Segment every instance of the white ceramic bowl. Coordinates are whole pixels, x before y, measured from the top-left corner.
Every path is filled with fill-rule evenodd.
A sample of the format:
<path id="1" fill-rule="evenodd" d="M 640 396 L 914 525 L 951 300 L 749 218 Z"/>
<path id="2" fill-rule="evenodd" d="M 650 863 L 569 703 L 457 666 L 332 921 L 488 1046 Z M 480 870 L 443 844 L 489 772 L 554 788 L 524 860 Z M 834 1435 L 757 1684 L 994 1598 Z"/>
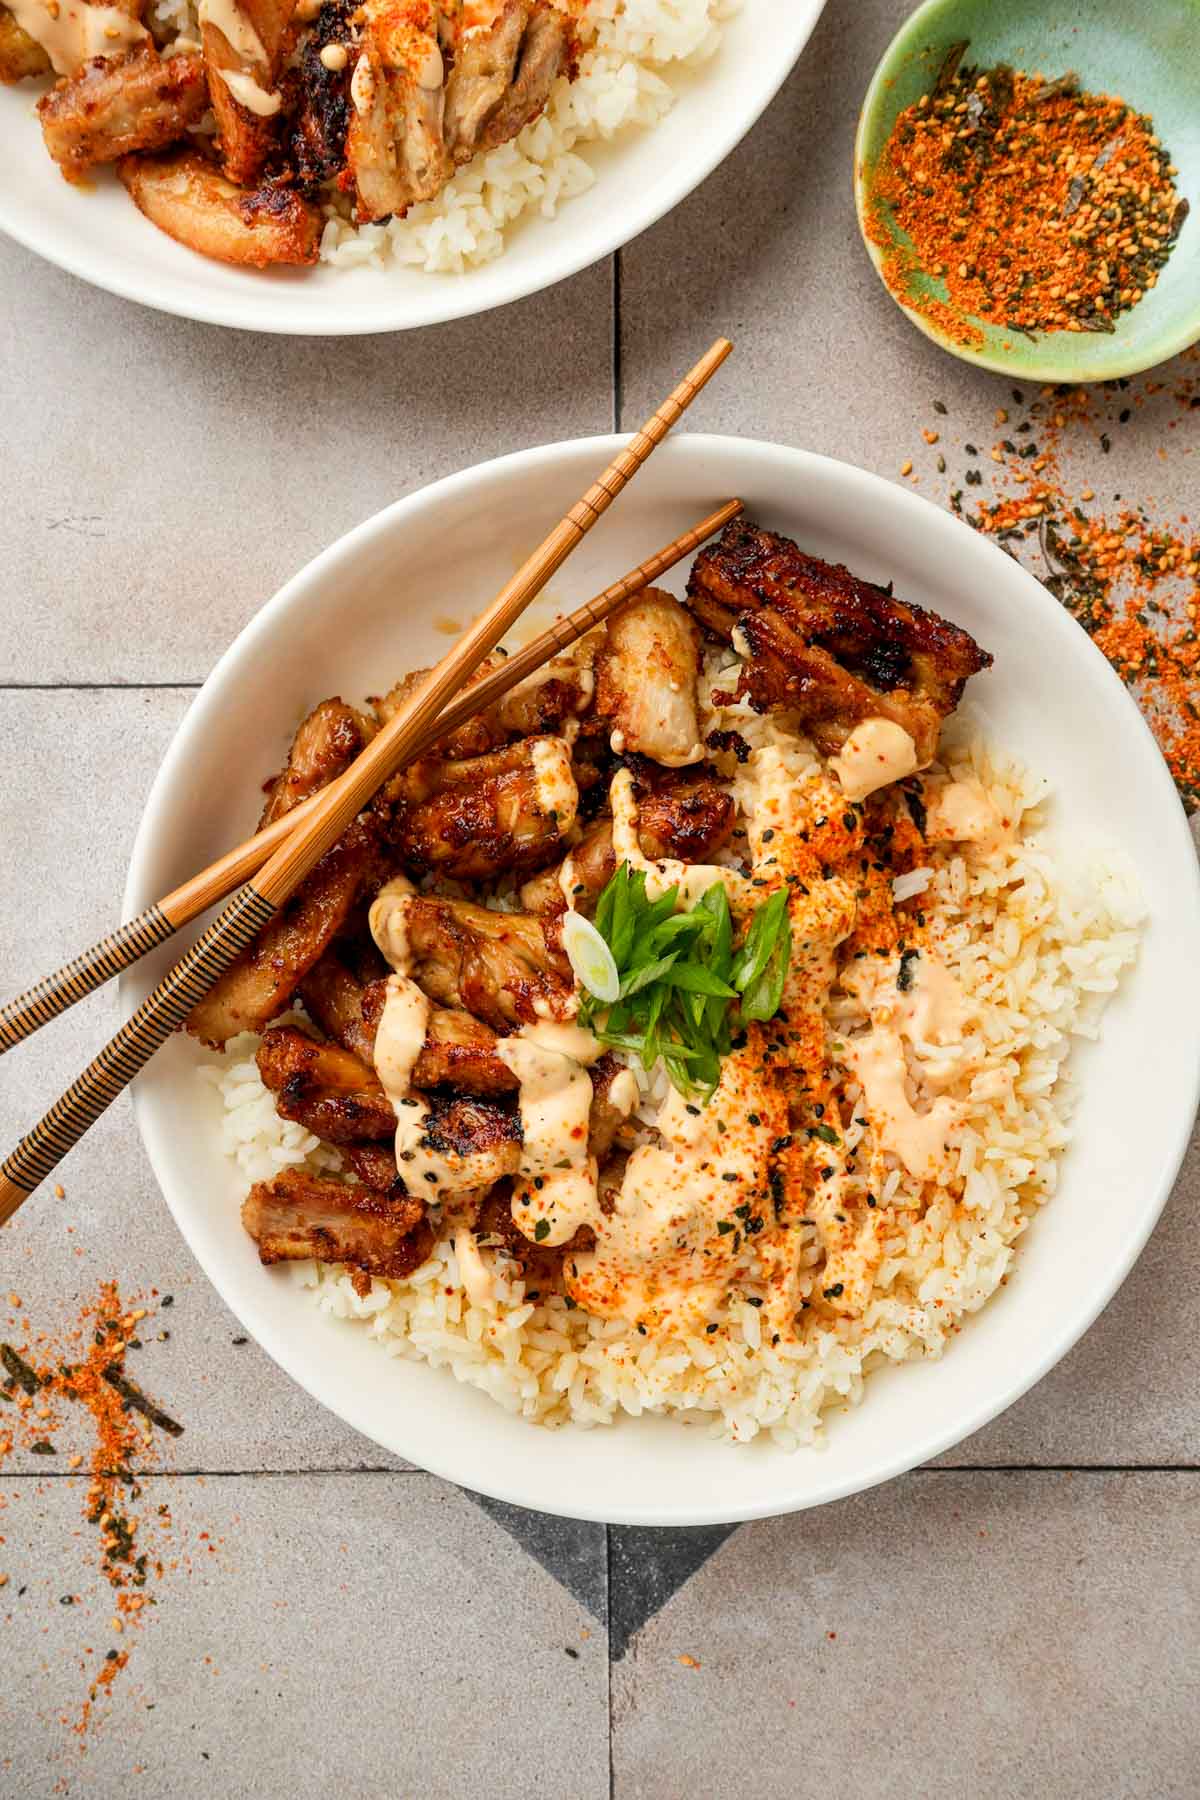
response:
<path id="1" fill-rule="evenodd" d="M 655 130 L 625 132 L 612 145 L 583 147 L 598 176 L 592 188 L 563 206 L 555 220 L 531 216 L 517 224 L 501 257 L 462 275 L 430 275 L 401 267 L 373 270 L 248 271 L 211 262 L 173 242 L 142 217 L 110 171 L 98 170 L 89 189 L 67 184 L 45 151 L 34 107 L 40 83 L 0 89 L 0 162 L 8 173 L 0 186 L 0 230 L 75 275 L 128 299 L 199 321 L 268 332 L 338 336 L 418 327 L 483 312 L 542 289 L 597 261 L 645 230 L 685 197 L 728 155 L 769 103 L 803 50 L 826 0 L 742 0 L 741 9 L 726 21 L 720 51 L 694 72 L 669 74 L 678 102 Z"/>
<path id="2" fill-rule="evenodd" d="M 549 600 L 574 606 L 731 494 L 743 496 L 751 516 L 959 621 L 995 653 L 995 668 L 973 687 L 997 734 L 1053 782 L 1053 832 L 1073 851 L 1096 843 L 1121 845 L 1138 865 L 1151 913 L 1140 961 L 1106 1015 L 1103 1038 L 1075 1059 L 1083 1095 L 1058 1194 L 1022 1240 L 1013 1277 L 938 1361 L 876 1371 L 861 1407 L 830 1417 L 825 1450 L 786 1454 L 760 1443 L 735 1449 L 670 1419 L 625 1420 L 610 1430 L 546 1432 L 515 1419 L 444 1372 L 386 1357 L 359 1328 L 323 1316 L 285 1274 L 263 1270 L 238 1218 L 238 1180 L 216 1145 L 216 1096 L 194 1076 L 197 1051 L 181 1037 L 161 1052 L 135 1086 L 136 1115 L 154 1169 L 179 1225 L 208 1275 L 249 1332 L 309 1391 L 369 1437 L 439 1475 L 514 1503 L 572 1516 L 633 1523 L 682 1525 L 749 1518 L 814 1505 L 869 1486 L 947 1449 L 1009 1405 L 1065 1353 L 1115 1292 L 1155 1223 L 1181 1159 L 1194 1108 L 1200 1059 L 1200 881 L 1184 817 L 1164 764 L 1133 702 L 1091 641 L 1031 576 L 953 517 L 887 480 L 790 448 L 709 435 L 669 439 L 560 573 Z M 317 558 L 263 609 L 221 660 L 187 715 L 156 779 L 138 835 L 125 900 L 128 917 L 247 832 L 258 812 L 260 779 L 274 769 L 301 713 L 330 692 L 358 698 L 445 651 L 432 621 L 477 610 L 596 474 L 621 440 L 599 438 L 525 451 L 450 477 L 378 514 Z M 130 1008 L 168 960 L 162 954 L 124 987 Z"/>

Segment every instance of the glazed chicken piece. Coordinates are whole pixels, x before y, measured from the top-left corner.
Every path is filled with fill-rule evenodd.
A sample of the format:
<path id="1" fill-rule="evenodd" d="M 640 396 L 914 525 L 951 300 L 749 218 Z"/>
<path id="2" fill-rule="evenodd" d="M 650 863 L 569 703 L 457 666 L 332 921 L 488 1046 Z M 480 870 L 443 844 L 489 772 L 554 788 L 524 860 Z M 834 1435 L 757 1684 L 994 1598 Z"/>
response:
<path id="1" fill-rule="evenodd" d="M 444 66 L 441 43 L 442 9 L 432 0 L 366 0 L 360 47 L 350 84 L 351 106 L 346 142 L 347 168 L 354 181 L 358 220 L 380 220 L 405 213 L 412 204 L 437 196 L 453 171 L 453 161 L 443 136 Z"/>
<path id="2" fill-rule="evenodd" d="M 23 80 L 47 76 L 53 71 L 50 58 L 34 38 L 25 31 L 7 8 L 0 6 L 0 84 L 14 84 Z"/>
<path id="3" fill-rule="evenodd" d="M 761 712 L 777 708 L 793 710 L 824 755 L 835 755 L 856 725 L 873 716 L 890 720 L 913 737 L 919 767 L 933 758 L 942 722 L 958 703 L 967 679 L 993 661 L 965 631 L 838 566 L 804 554 L 792 541 L 741 519 L 731 522 L 716 544 L 698 553 L 688 584 L 688 605 L 710 632 L 733 640 L 744 661 L 735 690 Z"/>
<path id="4" fill-rule="evenodd" d="M 459 37 L 453 67 L 446 85 L 444 126 L 445 139 L 455 163 L 464 163 L 478 153 L 509 141 L 543 110 L 556 78 L 572 71 L 576 46 L 569 20 L 548 0 L 499 0 L 499 4 L 471 6 L 471 19 Z"/>
<path id="5" fill-rule="evenodd" d="M 667 593 L 649 588 L 608 619 L 606 640 L 596 657 L 594 716 L 610 729 L 614 751 L 641 753 L 668 767 L 676 767 L 700 761 L 704 756 L 697 709 L 697 683 L 700 667 L 700 635 L 684 607 Z"/>
<path id="6" fill-rule="evenodd" d="M 557 923 L 523 914 L 499 912 L 461 901 L 417 895 L 410 900 L 405 917 L 415 980 L 432 999 L 444 1006 L 464 1009 L 501 1033 L 545 1014 L 558 1018 L 569 1017 L 573 1008 L 573 987 L 569 964 L 561 949 Z"/>
<path id="7" fill-rule="evenodd" d="M 397 1199 L 406 1192 L 399 1173 L 393 1150 L 380 1143 L 358 1143 L 345 1146 L 343 1154 L 355 1176 L 364 1186 Z"/>
<path id="8" fill-rule="evenodd" d="M 517 1172 L 521 1154 L 521 1121 L 514 1110 L 492 1100 L 463 1096 L 446 1098 L 434 1095 L 431 1100 L 422 1143 L 446 1162 L 448 1179 L 440 1183 L 436 1191 L 439 1198 L 486 1189 Z M 401 1162 L 400 1173 L 403 1179 L 405 1165 Z"/>
<path id="9" fill-rule="evenodd" d="M 499 699 L 435 742 L 423 758 L 406 770 L 396 792 L 432 793 L 439 764 L 482 756 L 516 739 L 561 734 L 566 723 L 583 712 L 592 694 L 589 654 L 577 645 L 575 654 L 554 658 Z M 373 702 L 378 723 L 385 724 L 431 672 L 426 668 L 403 677 L 384 697 Z M 495 651 L 472 677 L 472 684 L 504 664 L 503 654 Z"/>
<path id="10" fill-rule="evenodd" d="M 600 1163 L 608 1157 L 619 1132 L 629 1117 L 629 1109 L 619 1103 L 621 1097 L 614 1084 L 628 1085 L 633 1079 L 628 1069 L 610 1052 L 605 1052 L 588 1070 L 594 1088 L 589 1118 L 589 1154 Z"/>
<path id="11" fill-rule="evenodd" d="M 255 1183 L 242 1205 L 242 1223 L 258 1246 L 260 1262 L 267 1265 L 281 1261 L 313 1259 L 350 1265 L 364 1275 L 401 1280 L 424 1262 L 432 1249 L 433 1233 L 425 1219 L 425 1203 L 411 1196 L 387 1197 L 370 1188 L 318 1177 L 298 1168 L 288 1168 L 269 1182 Z M 367 1280 L 356 1284 L 361 1292 L 370 1288 Z"/>
<path id="12" fill-rule="evenodd" d="M 638 782 L 635 771 L 635 786 L 638 790 L 638 838 L 643 855 L 652 860 L 668 857 L 690 863 L 706 862 L 729 840 L 737 811 L 731 796 L 716 780 L 706 776 L 687 778 L 671 777 L 652 786 Z M 572 900 L 580 907 L 599 894 L 616 871 L 611 819 L 605 816 L 586 829 L 567 862 L 525 883 L 521 890 L 522 905 L 530 912 L 547 912 L 564 905 L 563 875 L 569 875 Z"/>
<path id="13" fill-rule="evenodd" d="M 371 988 L 361 981 L 345 960 L 338 944 L 334 944 L 310 969 L 299 986 L 299 996 L 308 1015 L 326 1036 L 332 1039 L 369 1067 L 373 1066 L 374 1041 L 379 1018 L 368 1020 L 364 1015 L 364 998 Z"/>
<path id="14" fill-rule="evenodd" d="M 286 765 L 269 785 L 267 801 L 259 821 L 259 830 L 283 816 L 345 771 L 375 733 L 374 721 L 335 697 L 322 701 L 302 722 L 291 745 Z"/>
<path id="15" fill-rule="evenodd" d="M 235 184 L 249 188 L 259 181 L 272 147 L 282 102 L 276 87 L 296 0 L 207 0 L 201 7 L 201 33 L 211 106 L 217 121 L 224 174 Z"/>
<path id="16" fill-rule="evenodd" d="M 444 1086 L 473 1095 L 495 1095 L 517 1091 L 516 1075 L 495 1055 L 496 1033 L 468 1012 L 451 1009 L 432 1009 L 429 1017 L 425 1043 L 413 1066 L 411 1085 L 422 1090 Z M 334 945 L 301 983 L 300 995 L 311 1018 L 329 1035 L 362 1062 L 373 1066 L 375 1037 L 387 996 L 386 978 L 362 984 Z"/>
<path id="17" fill-rule="evenodd" d="M 394 1136 L 396 1125 L 394 1110 L 371 1066 L 338 1045 L 318 1042 L 293 1025 L 274 1026 L 263 1035 L 255 1060 L 264 1084 L 273 1094 L 279 1116 L 300 1123 L 323 1140 L 337 1144 L 363 1140 L 382 1140 Z"/>
<path id="18" fill-rule="evenodd" d="M 316 199 L 321 184 L 337 177 L 345 165 L 345 146 L 350 117 L 350 82 L 356 53 L 349 19 L 353 9 L 347 0 L 326 0 L 305 39 L 285 80 L 285 106 L 290 122 L 286 149 L 302 193 Z M 330 68 L 321 60 L 321 52 L 331 45 L 347 50 L 345 66 Z"/>
<path id="19" fill-rule="evenodd" d="M 364 893 L 381 878 L 377 825 L 367 815 L 353 822 L 341 839 L 329 850 L 254 943 L 219 978 L 207 995 L 193 1008 L 187 1022 L 187 1030 L 207 1044 L 221 1048 L 229 1037 L 243 1031 L 260 1032 L 285 1009 L 295 990 L 332 942 L 344 929 Z"/>
<path id="20" fill-rule="evenodd" d="M 69 180 L 78 180 L 92 164 L 112 162 L 133 151 L 160 149 L 176 141 L 204 112 L 208 102 L 202 61 L 194 55 L 177 55 L 163 62 L 152 45 L 143 45 L 123 56 L 91 58 L 78 72 L 60 82 L 40 99 L 37 108 L 47 149 Z"/>
<path id="21" fill-rule="evenodd" d="M 288 187 L 268 184 L 256 192 L 247 192 L 224 177 L 195 151 L 179 150 L 162 155 L 130 155 L 117 162 L 117 173 L 139 210 L 159 229 L 196 253 L 233 265 L 260 268 L 276 265 L 309 266 L 317 262 L 322 222 L 320 213 Z"/>
<path id="22" fill-rule="evenodd" d="M 465 762 L 423 763 L 419 769 L 405 771 L 389 786 L 388 801 L 406 791 L 411 797 L 395 805 L 388 836 L 410 868 L 421 875 L 430 872 L 460 880 L 488 880 L 504 872 L 523 873 L 542 866 L 558 852 L 575 821 L 578 799 L 568 747 L 559 738 L 539 738 L 522 741 Z"/>

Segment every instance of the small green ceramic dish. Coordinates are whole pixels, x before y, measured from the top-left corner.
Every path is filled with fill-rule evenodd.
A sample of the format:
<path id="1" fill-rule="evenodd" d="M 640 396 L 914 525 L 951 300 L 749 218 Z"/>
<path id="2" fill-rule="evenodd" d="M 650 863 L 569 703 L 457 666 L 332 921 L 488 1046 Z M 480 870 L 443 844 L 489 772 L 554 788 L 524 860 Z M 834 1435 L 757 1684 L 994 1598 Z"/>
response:
<path id="1" fill-rule="evenodd" d="M 1155 288 L 1117 321 L 1115 333 L 1043 332 L 1030 337 L 972 319 L 984 342 L 964 346 L 894 294 L 912 323 L 941 346 L 967 361 L 1032 381 L 1093 382 L 1128 375 L 1162 362 L 1200 339 L 1200 0 L 1139 0 L 1122 6 L 1103 0 L 926 0 L 897 34 L 878 67 L 864 101 L 855 144 L 855 196 L 859 222 L 869 254 L 882 277 L 882 251 L 866 232 L 865 213 L 874 169 L 899 113 L 929 90 L 951 45 L 969 39 L 968 61 L 984 68 L 1001 62 L 1054 77 L 1073 69 L 1085 90 L 1118 95 L 1150 117 L 1179 170 L 1175 187 L 1193 208 Z M 943 282 L 918 273 L 910 291 L 947 301 Z"/>

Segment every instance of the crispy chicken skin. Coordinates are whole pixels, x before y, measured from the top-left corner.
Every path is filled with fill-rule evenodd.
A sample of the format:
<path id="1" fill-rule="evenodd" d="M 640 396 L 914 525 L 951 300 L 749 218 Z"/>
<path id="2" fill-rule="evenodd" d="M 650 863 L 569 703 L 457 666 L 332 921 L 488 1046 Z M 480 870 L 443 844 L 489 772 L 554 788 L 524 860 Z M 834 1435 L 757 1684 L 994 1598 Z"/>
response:
<path id="1" fill-rule="evenodd" d="M 641 753 L 673 768 L 703 759 L 697 708 L 697 683 L 700 667 L 700 634 L 685 608 L 668 593 L 649 588 L 609 618 L 606 639 L 596 658 L 594 716 L 611 730 L 614 750 Z"/>
<path id="2" fill-rule="evenodd" d="M 413 1272 L 428 1257 L 434 1239 L 421 1200 L 405 1195 L 391 1199 L 370 1188 L 322 1178 L 292 1167 L 270 1181 L 254 1184 L 242 1206 L 242 1224 L 257 1244 L 262 1264 L 316 1257 L 324 1261 L 348 1264 L 365 1275 L 399 1280 Z"/>
<path id="3" fill-rule="evenodd" d="M 178 55 L 163 62 L 151 45 L 142 45 L 122 57 L 95 57 L 40 98 L 37 108 L 47 149 L 69 180 L 77 180 L 92 164 L 112 162 L 133 151 L 160 149 L 175 141 L 202 116 L 208 101 L 201 59 L 193 55 Z"/>
<path id="4" fill-rule="evenodd" d="M 578 798 L 568 754 L 560 739 L 527 739 L 468 761 L 421 765 L 430 791 L 424 798 L 396 806 L 388 835 L 408 866 L 418 874 L 433 872 L 459 880 L 488 880 L 504 872 L 523 873 L 542 866 L 556 855 L 576 818 Z"/>
<path id="5" fill-rule="evenodd" d="M 643 855 L 651 859 L 672 858 L 691 863 L 704 862 L 727 842 L 732 832 L 736 809 L 731 796 L 716 780 L 705 776 L 682 778 L 672 776 L 652 787 L 637 781 L 638 795 L 638 836 Z M 573 900 L 578 905 L 599 894 L 616 870 L 611 819 L 604 817 L 588 827 L 570 854 L 569 866 Z M 565 864 L 525 882 L 521 890 L 522 905 L 531 912 L 545 912 L 563 905 L 565 896 L 560 880 Z"/>
<path id="6" fill-rule="evenodd" d="M 48 76 L 53 71 L 50 59 L 44 50 L 20 25 L 8 9 L 0 5 L 0 84 L 14 84 L 26 79 Z"/>
<path id="7" fill-rule="evenodd" d="M 210 20 L 202 24 L 201 33 L 211 106 L 217 122 L 223 170 L 230 181 L 249 188 L 259 181 L 274 144 L 280 111 L 261 115 L 240 102 L 224 77 L 230 73 L 247 78 L 266 94 L 274 94 L 296 0 L 239 0 L 237 11 L 243 23 L 243 41 L 232 44 L 219 26 Z"/>
<path id="8" fill-rule="evenodd" d="M 309 198 L 315 198 L 322 183 L 336 178 L 344 166 L 346 137 L 350 116 L 350 85 L 354 56 L 350 0 L 326 0 L 284 79 L 288 125 L 287 153 L 301 191 Z M 321 52 L 329 45 L 342 45 L 349 52 L 345 68 L 329 69 L 321 59 Z"/>
<path id="9" fill-rule="evenodd" d="M 446 85 L 444 124 L 446 142 L 455 163 L 464 163 L 477 153 L 507 142 L 542 111 L 557 77 L 573 70 L 576 47 L 568 18 L 547 0 L 502 0 L 486 18 L 487 8 L 476 5 L 458 42 L 453 68 Z"/>
<path id="10" fill-rule="evenodd" d="M 315 265 L 322 225 L 321 215 L 290 188 L 269 185 L 250 194 L 226 179 L 198 153 L 186 150 L 157 155 L 134 155 L 120 158 L 116 172 L 141 212 L 160 229 L 186 247 L 220 262 L 258 268 L 279 265 Z"/>
<path id="11" fill-rule="evenodd" d="M 516 1111 L 493 1100 L 467 1096 L 436 1096 L 431 1097 L 430 1111 L 426 1121 L 423 1142 L 448 1163 L 448 1180 L 436 1190 L 439 1197 L 486 1189 L 518 1172 L 521 1152 L 521 1126 Z M 406 1169 L 401 1159 L 400 1173 L 403 1180 Z"/>
<path id="12" fill-rule="evenodd" d="M 221 976 L 188 1017 L 187 1029 L 204 1042 L 219 1048 L 238 1031 L 261 1031 L 285 1009 L 298 985 L 349 921 L 353 908 L 381 875 L 376 827 L 369 816 L 358 819 L 321 860 L 248 951 L 243 953 Z"/>
<path id="13" fill-rule="evenodd" d="M 406 924 L 415 980 L 432 999 L 444 1006 L 464 1009 L 501 1032 L 538 1018 L 538 1003 L 556 1018 L 569 1016 L 573 1000 L 571 969 L 561 949 L 556 921 L 521 914 L 498 912 L 466 902 L 426 896 L 415 896 L 408 905 Z"/>
<path id="14" fill-rule="evenodd" d="M 453 171 L 453 160 L 444 140 L 444 63 L 439 39 L 440 7 L 431 0 L 367 0 L 359 52 L 350 86 L 351 103 L 346 145 L 347 167 L 353 178 L 359 220 L 379 220 L 405 212 L 414 203 L 436 197 Z"/>
<path id="15" fill-rule="evenodd" d="M 736 689 L 761 713 L 775 708 L 792 709 L 824 755 L 834 755 L 857 724 L 870 717 L 888 718 L 912 735 L 920 765 L 933 758 L 941 724 L 958 703 L 967 679 L 993 660 L 967 633 L 945 620 L 853 575 L 848 569 L 806 555 L 791 541 L 741 518 L 728 526 L 717 543 L 698 553 L 688 584 L 688 605 L 705 626 L 718 635 L 732 639 L 745 658 Z"/>
<path id="16" fill-rule="evenodd" d="M 327 1142 L 339 1144 L 363 1140 L 383 1140 L 395 1135 L 395 1112 L 371 1066 L 338 1045 L 319 1042 L 292 1025 L 271 1027 L 263 1036 L 255 1059 L 264 1085 L 274 1094 L 277 1113 L 284 1118 L 298 1122 Z"/>
<path id="17" fill-rule="evenodd" d="M 270 784 L 267 801 L 259 821 L 259 830 L 290 811 L 345 771 L 375 733 L 374 722 L 335 696 L 318 704 L 301 723 L 291 746 L 286 765 Z"/>

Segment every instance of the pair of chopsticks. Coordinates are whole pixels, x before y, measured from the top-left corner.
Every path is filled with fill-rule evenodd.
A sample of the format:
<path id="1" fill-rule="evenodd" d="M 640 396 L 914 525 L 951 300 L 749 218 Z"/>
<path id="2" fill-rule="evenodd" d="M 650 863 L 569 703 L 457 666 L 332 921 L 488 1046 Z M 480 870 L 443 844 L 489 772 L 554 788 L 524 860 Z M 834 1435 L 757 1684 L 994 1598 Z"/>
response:
<path id="1" fill-rule="evenodd" d="M 558 620 L 532 643 L 451 702 L 674 425 L 733 349 L 729 340 L 719 338 L 500 591 L 494 600 L 341 777 L 0 1011 L 0 1050 L 9 1048 L 151 950 L 236 887 L 230 902 L 64 1094 L 0 1165 L 0 1223 L 7 1221 L 176 1029 L 224 970 L 250 945 L 383 783 L 451 728 L 484 708 L 558 651 L 565 649 L 736 515 L 742 503 L 731 500 L 567 618 Z"/>

